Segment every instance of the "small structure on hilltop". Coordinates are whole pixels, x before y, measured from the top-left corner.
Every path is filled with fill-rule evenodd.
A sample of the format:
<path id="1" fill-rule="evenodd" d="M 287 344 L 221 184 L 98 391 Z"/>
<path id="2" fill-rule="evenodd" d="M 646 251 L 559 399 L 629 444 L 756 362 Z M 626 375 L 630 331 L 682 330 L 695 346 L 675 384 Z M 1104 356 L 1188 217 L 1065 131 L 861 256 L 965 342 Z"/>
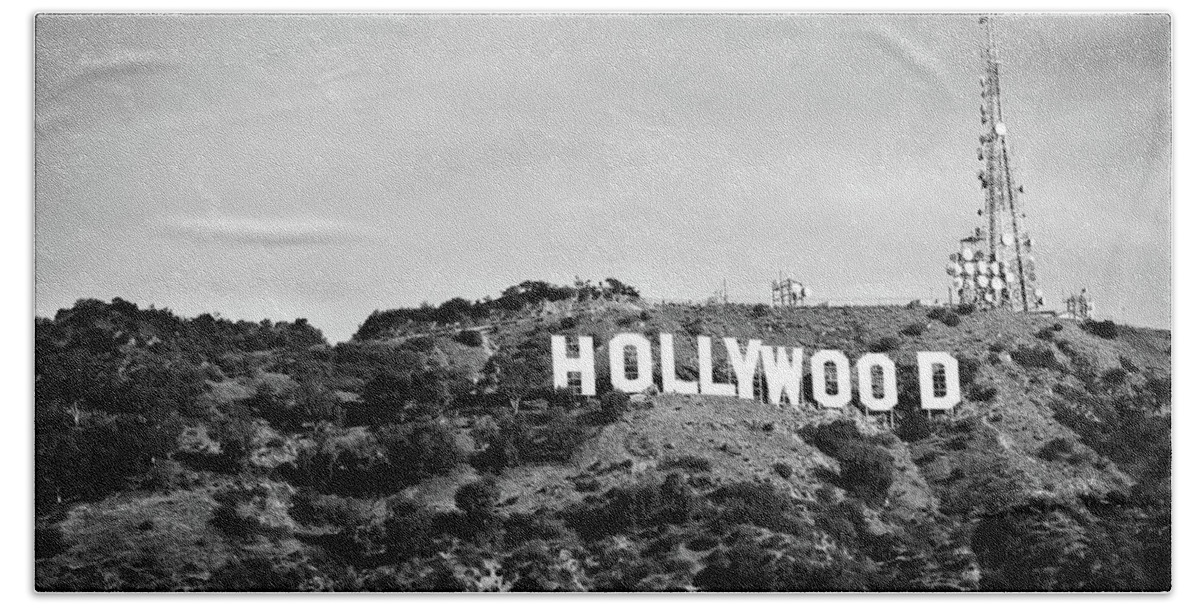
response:
<path id="1" fill-rule="evenodd" d="M 1074 294 L 1065 300 L 1066 306 L 1066 317 L 1081 320 L 1090 320 L 1094 319 L 1095 313 L 1095 302 L 1087 293 L 1087 288 L 1082 288 L 1079 294 Z"/>
<path id="2" fill-rule="evenodd" d="M 779 281 L 772 281 L 772 306 L 777 307 L 797 307 L 805 305 L 805 300 L 808 296 L 808 291 L 804 284 L 790 277 L 785 278 L 780 271 Z"/>
<path id="3" fill-rule="evenodd" d="M 977 157 L 984 165 L 977 175 L 984 193 L 984 208 L 977 211 L 978 215 L 987 219 L 984 226 L 976 228 L 974 234 L 960 241 L 959 251 L 951 255 L 947 271 L 952 278 L 951 297 L 961 303 L 969 303 L 984 308 L 1006 308 L 1027 312 L 1035 311 L 1045 303 L 1042 292 L 1036 285 L 1031 239 L 1022 226 L 1025 214 L 1018 209 L 1017 194 L 1024 194 L 1023 186 L 1017 185 L 1012 172 L 1012 157 L 1007 140 L 1007 127 L 1002 119 L 999 72 L 1000 64 L 993 40 L 990 17 L 982 17 L 979 22 L 986 30 L 986 45 L 983 50 L 984 74 L 980 79 L 982 103 L 980 109 L 984 133 L 980 136 Z"/>

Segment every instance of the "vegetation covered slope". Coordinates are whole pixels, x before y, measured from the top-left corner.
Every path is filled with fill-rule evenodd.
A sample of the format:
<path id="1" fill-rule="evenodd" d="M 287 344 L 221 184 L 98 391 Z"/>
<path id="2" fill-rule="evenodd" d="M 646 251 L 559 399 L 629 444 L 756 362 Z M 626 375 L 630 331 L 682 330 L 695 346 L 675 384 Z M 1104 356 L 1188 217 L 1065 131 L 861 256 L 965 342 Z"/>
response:
<path id="1" fill-rule="evenodd" d="M 1160 590 L 1170 587 L 1170 333 L 1009 313 L 917 307 L 800 308 L 651 305 L 618 280 L 562 288 L 530 280 L 497 299 L 374 313 L 350 342 L 331 346 L 308 323 L 235 323 L 205 315 L 191 320 L 122 302 L 84 301 L 50 319 L 36 320 L 37 588 L 45 590 L 155 589 L 236 590 Z M 760 338 L 767 344 L 843 350 L 853 359 L 865 352 L 888 352 L 900 367 L 901 401 L 891 425 L 854 407 L 839 411 L 719 397 L 648 394 L 630 397 L 607 390 L 605 342 L 616 332 L 675 333 L 678 377 L 693 380 L 698 370 L 693 336 Z M 595 336 L 601 396 L 586 400 L 550 389 L 549 344 L 551 334 Z M 945 350 L 958 357 L 965 400 L 954 415 L 929 418 L 916 407 L 915 352 Z M 716 348 L 718 380 L 731 373 L 720 346 Z"/>

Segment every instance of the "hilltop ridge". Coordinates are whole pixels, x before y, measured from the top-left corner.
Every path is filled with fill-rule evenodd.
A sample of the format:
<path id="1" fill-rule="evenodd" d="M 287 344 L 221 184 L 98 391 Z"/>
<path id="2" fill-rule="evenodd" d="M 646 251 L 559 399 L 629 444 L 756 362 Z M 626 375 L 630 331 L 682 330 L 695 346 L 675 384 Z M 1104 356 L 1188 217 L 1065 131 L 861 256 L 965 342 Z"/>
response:
<path id="1" fill-rule="evenodd" d="M 189 339 L 196 320 L 172 322 L 170 332 L 127 321 L 147 313 L 127 304 L 87 304 L 91 315 L 69 314 L 38 322 L 38 588 L 448 589 L 969 590 L 1166 589 L 1170 583 L 1170 332 L 1004 312 L 917 306 L 772 309 L 762 305 L 654 305 L 626 286 L 585 296 L 529 281 L 497 301 L 375 312 L 350 341 L 331 346 L 298 323 L 268 326 L 274 341 L 231 333 L 219 344 Z M 762 339 L 765 344 L 842 350 L 853 359 L 866 352 L 887 352 L 900 369 L 900 404 L 891 424 L 852 405 L 840 411 L 712 396 L 602 394 L 586 400 L 551 389 L 549 335 L 593 335 L 603 362 L 606 339 L 619 332 L 675 334 L 677 371 L 686 380 L 697 372 L 694 335 Z M 928 416 L 918 409 L 913 367 L 919 350 L 947 351 L 959 359 L 964 400 L 953 415 Z M 86 455 L 117 473 L 85 480 L 72 459 Z M 133 457 L 97 449 L 125 436 L 138 444 Z M 101 380 L 98 391 L 71 381 L 82 368 Z M 117 531 L 130 541 L 113 553 L 100 549 Z M 715 373 L 730 374 L 721 351 Z M 154 381 L 173 377 L 169 392 Z M 240 326 L 261 335 L 263 324 Z"/>

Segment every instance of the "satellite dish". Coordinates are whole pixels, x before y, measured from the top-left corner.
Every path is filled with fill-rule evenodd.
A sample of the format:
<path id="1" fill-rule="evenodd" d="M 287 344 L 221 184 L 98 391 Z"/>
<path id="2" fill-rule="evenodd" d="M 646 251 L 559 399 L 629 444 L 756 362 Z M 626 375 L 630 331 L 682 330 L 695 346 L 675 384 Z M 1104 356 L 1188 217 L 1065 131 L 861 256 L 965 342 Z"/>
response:
<path id="1" fill-rule="evenodd" d="M 953 285 L 954 289 L 958 290 L 962 289 L 964 284 L 963 279 L 959 277 L 955 277 L 953 280 Z"/>
<path id="2" fill-rule="evenodd" d="M 948 264 L 946 267 L 946 273 L 951 276 L 955 276 L 957 273 L 955 264 Z"/>
<path id="3" fill-rule="evenodd" d="M 974 252 L 968 247 L 963 247 L 961 254 L 962 259 L 968 262 L 974 260 Z"/>
<path id="4" fill-rule="evenodd" d="M 995 296 L 990 292 L 989 292 L 984 295 L 986 301 L 990 303 L 994 303 L 995 301 Z"/>
<path id="5" fill-rule="evenodd" d="M 1015 241 L 1014 236 L 1010 233 L 1004 233 L 1001 238 L 1002 244 L 1007 247 L 1011 247 Z"/>
<path id="6" fill-rule="evenodd" d="M 996 275 L 1000 274 L 1000 266 L 998 262 L 993 261 L 989 265 L 989 274 Z"/>
<path id="7" fill-rule="evenodd" d="M 1043 298 L 1043 293 L 1041 289 L 1035 289 L 1034 291 L 1034 295 L 1039 299 Z"/>
<path id="8" fill-rule="evenodd" d="M 1002 136 L 1006 135 L 1007 129 L 1005 124 L 1001 122 L 996 122 L 994 129 L 996 135 Z"/>
<path id="9" fill-rule="evenodd" d="M 996 277 L 991 279 L 991 285 L 992 289 L 998 292 L 1005 287 L 1005 283 L 1000 277 Z"/>
<path id="10" fill-rule="evenodd" d="M 1005 281 L 1008 283 L 1014 283 L 1016 280 L 1016 276 L 1013 272 L 1005 271 L 1003 276 Z"/>
<path id="11" fill-rule="evenodd" d="M 975 274 L 976 270 L 976 264 L 973 262 L 967 262 L 962 264 L 963 270 L 963 274 L 967 275 L 971 275 Z"/>
<path id="12" fill-rule="evenodd" d="M 976 276 L 976 283 L 981 287 L 987 287 L 989 282 L 986 276 L 982 275 Z"/>
<path id="13" fill-rule="evenodd" d="M 950 254 L 948 258 L 950 262 L 957 262 L 958 260 L 958 254 Z"/>

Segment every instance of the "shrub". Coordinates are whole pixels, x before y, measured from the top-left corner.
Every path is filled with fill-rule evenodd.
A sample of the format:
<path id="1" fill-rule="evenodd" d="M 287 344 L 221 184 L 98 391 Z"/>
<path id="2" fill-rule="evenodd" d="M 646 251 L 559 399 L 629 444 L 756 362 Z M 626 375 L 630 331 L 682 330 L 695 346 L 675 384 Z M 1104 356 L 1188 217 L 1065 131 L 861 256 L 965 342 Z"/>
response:
<path id="1" fill-rule="evenodd" d="M 608 391 L 600 398 L 600 418 L 603 424 L 609 424 L 617 421 L 629 410 L 630 402 L 630 398 L 626 393 L 619 391 Z"/>
<path id="2" fill-rule="evenodd" d="M 994 386 L 974 385 L 969 385 L 966 395 L 969 400 L 979 402 L 990 402 L 997 395 L 997 390 Z"/>
<path id="3" fill-rule="evenodd" d="M 1104 382 L 1111 385 L 1118 385 L 1124 382 L 1128 375 L 1128 372 L 1123 368 L 1113 368 L 1104 372 L 1101 377 Z"/>
<path id="4" fill-rule="evenodd" d="M 958 326 L 961 322 L 960 316 L 952 312 L 949 312 L 940 319 L 944 324 L 949 327 L 954 327 Z"/>
<path id="5" fill-rule="evenodd" d="M 956 308 L 956 312 L 960 315 L 968 315 L 973 313 L 976 309 L 975 305 L 971 303 L 965 303 L 959 304 Z"/>
<path id="6" fill-rule="evenodd" d="M 376 434 L 395 478 L 408 485 L 433 477 L 447 474 L 458 464 L 464 460 L 465 456 L 455 441 L 454 432 L 445 422 L 432 421 L 405 425 L 397 425 L 381 428 Z"/>
<path id="7" fill-rule="evenodd" d="M 1116 324 L 1110 320 L 1106 320 L 1101 322 L 1097 322 L 1089 319 L 1084 321 L 1081 325 L 1082 329 L 1098 337 L 1105 339 L 1113 339 L 1117 337 L 1118 331 Z"/>
<path id="8" fill-rule="evenodd" d="M 786 463 L 779 462 L 772 464 L 772 470 L 781 477 L 785 479 L 790 479 L 794 472 L 792 467 Z"/>
<path id="9" fill-rule="evenodd" d="M 767 304 L 763 303 L 757 303 L 751 307 L 751 312 L 753 316 L 757 317 L 761 317 L 765 316 L 770 312 L 770 308 Z"/>
<path id="10" fill-rule="evenodd" d="M 1024 345 L 1020 345 L 1012 354 L 1013 361 L 1025 367 L 1040 367 L 1052 370 L 1060 370 L 1061 366 L 1055 357 L 1052 349 L 1045 347 L 1031 347 Z"/>
<path id="11" fill-rule="evenodd" d="M 706 458 L 695 455 L 683 455 L 669 459 L 665 462 L 662 468 L 667 469 L 680 469 L 695 473 L 704 473 L 711 472 L 712 468 L 711 462 Z"/>
<path id="12" fill-rule="evenodd" d="M 1065 438 L 1059 437 L 1046 442 L 1036 453 L 1038 457 L 1044 460 L 1051 461 L 1058 460 L 1064 455 L 1073 453 L 1074 449 L 1071 441 Z"/>
<path id="13" fill-rule="evenodd" d="M 456 507 L 472 520 L 483 520 L 494 516 L 494 510 L 500 498 L 500 493 L 494 476 L 485 476 L 479 480 L 463 485 L 456 492 L 454 498 Z"/>
<path id="14" fill-rule="evenodd" d="M 927 318 L 934 320 L 941 320 L 946 314 L 950 312 L 947 308 L 937 307 L 930 310 L 927 314 Z"/>
<path id="15" fill-rule="evenodd" d="M 868 504 L 878 507 L 886 501 L 893 478 L 894 463 L 891 454 L 879 447 L 862 442 L 855 442 L 844 447 L 839 458 L 841 465 L 840 481 L 845 488 Z"/>
<path id="16" fill-rule="evenodd" d="M 889 352 L 896 349 L 900 346 L 899 340 L 893 336 L 885 336 L 876 341 L 869 347 L 871 352 Z"/>
<path id="17" fill-rule="evenodd" d="M 924 324 L 918 323 L 913 323 L 902 329 L 900 333 L 907 336 L 914 337 L 922 335 L 926 328 Z"/>
<path id="18" fill-rule="evenodd" d="M 483 343 L 482 333 L 478 331 L 465 330 L 455 334 L 454 339 L 457 342 L 469 347 L 481 347 Z"/>
<path id="19" fill-rule="evenodd" d="M 789 497 L 782 494 L 772 485 L 766 482 L 739 482 L 723 486 L 710 493 L 710 498 L 720 506 L 714 517 L 716 526 L 722 530 L 732 530 L 742 525 L 748 524 L 768 529 L 777 532 L 796 535 L 801 533 L 805 526 L 795 515 L 796 508 Z"/>
<path id="20" fill-rule="evenodd" d="M 804 427 L 802 434 L 806 441 L 839 461 L 841 466 L 840 485 L 869 504 L 876 506 L 881 505 L 886 499 L 893 477 L 893 458 L 889 453 L 861 434 L 853 422 L 846 420 L 839 420 L 815 427 Z M 918 413 L 906 417 L 922 416 Z"/>
<path id="21" fill-rule="evenodd" d="M 531 462 L 566 462 L 571 458 L 575 451 L 588 438 L 587 429 L 580 423 L 579 418 L 561 410 L 552 410 L 551 418 L 545 426 L 532 428 L 519 447 L 522 459 Z"/>
<path id="22" fill-rule="evenodd" d="M 896 436 L 903 441 L 910 443 L 920 441 L 930 436 L 932 432 L 931 426 L 924 412 L 914 409 L 903 414 L 895 431 Z"/>

